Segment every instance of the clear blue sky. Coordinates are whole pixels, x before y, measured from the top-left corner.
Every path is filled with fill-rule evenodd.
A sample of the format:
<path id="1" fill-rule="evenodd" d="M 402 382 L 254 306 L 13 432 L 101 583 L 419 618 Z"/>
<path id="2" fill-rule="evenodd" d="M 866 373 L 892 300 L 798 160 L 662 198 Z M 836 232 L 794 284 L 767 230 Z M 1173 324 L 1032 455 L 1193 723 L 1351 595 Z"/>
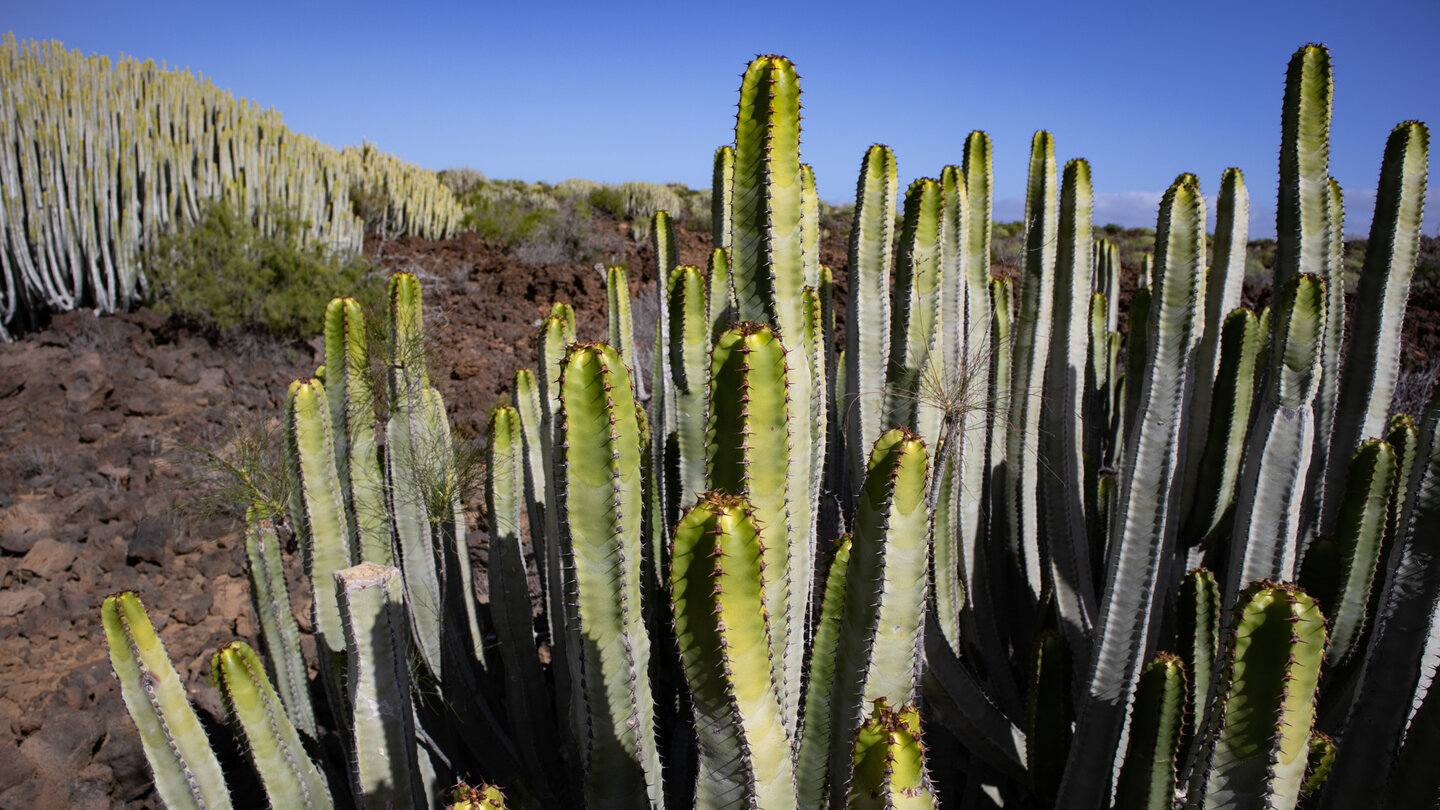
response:
<path id="1" fill-rule="evenodd" d="M 1252 233 L 1272 234 L 1283 75 L 1291 53 L 1310 40 L 1330 45 L 1336 81 L 1331 172 L 1347 191 L 1347 232 L 1366 231 L 1385 138 L 1396 123 L 1413 117 L 1440 128 L 1440 0 L 1370 0 L 1366 2 L 1127 2 L 1093 6 L 1076 2 L 814 3 L 531 3 L 211 2 L 127 3 L 66 0 L 0 0 L 0 24 L 22 38 L 54 39 L 87 53 L 126 54 L 193 68 L 236 93 L 281 110 L 289 126 L 339 146 L 367 139 L 407 159 L 435 168 L 470 164 L 490 176 L 556 181 L 575 175 L 601 181 L 642 180 L 709 186 L 713 149 L 731 140 L 739 74 L 756 52 L 789 55 L 801 72 L 805 112 L 802 151 L 816 171 L 821 197 L 836 203 L 852 199 L 861 154 L 871 142 L 885 142 L 896 150 L 902 182 L 960 161 L 964 136 L 974 128 L 987 129 L 994 141 L 997 218 L 1019 219 L 1030 133 L 1041 127 L 1055 133 L 1058 159 L 1083 156 L 1091 161 L 1097 197 L 1096 222 L 1153 226 L 1158 195 L 1180 171 L 1193 171 L 1212 194 L 1225 166 L 1243 168 L 1253 197 Z M 1440 193 L 1430 192 L 1425 233 L 1440 233 Z"/>

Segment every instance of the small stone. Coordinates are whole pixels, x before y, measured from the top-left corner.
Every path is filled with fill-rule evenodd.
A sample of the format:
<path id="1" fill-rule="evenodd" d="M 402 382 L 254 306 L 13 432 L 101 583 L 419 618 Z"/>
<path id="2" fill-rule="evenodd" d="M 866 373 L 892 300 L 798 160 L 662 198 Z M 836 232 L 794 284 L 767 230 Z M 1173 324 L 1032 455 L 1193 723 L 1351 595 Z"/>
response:
<path id="1" fill-rule="evenodd" d="M 83 474 L 73 473 L 63 477 L 55 484 L 54 492 L 57 497 L 64 498 L 69 498 L 88 486 L 88 482 Z"/>
<path id="2" fill-rule="evenodd" d="M 0 757 L 0 793 L 3 793 L 11 788 L 28 780 L 35 773 L 35 766 L 25 756 L 14 755 Z"/>
<path id="3" fill-rule="evenodd" d="M 202 368 L 197 360 L 192 359 L 180 364 L 175 372 L 174 377 L 180 383 L 186 385 L 193 385 L 199 382 L 202 377 Z"/>
<path id="4" fill-rule="evenodd" d="M 202 590 L 197 594 L 188 598 L 180 599 L 171 612 L 173 618 L 186 625 L 195 625 L 207 617 L 214 600 L 210 592 Z"/>
<path id="5" fill-rule="evenodd" d="M 0 549 L 13 554 L 25 554 L 44 536 L 38 527 L 27 526 L 7 530 L 0 534 Z"/>
<path id="6" fill-rule="evenodd" d="M 151 789 L 152 783 L 149 768 L 140 745 L 134 743 L 138 736 L 133 722 L 118 699 L 113 699 L 110 706 L 96 706 L 92 711 L 99 713 L 104 711 L 108 726 L 105 738 L 92 761 L 110 767 L 115 781 L 115 798 L 121 801 L 132 801 Z"/>
<path id="7" fill-rule="evenodd" d="M 9 617 L 16 616 L 44 603 L 45 598 L 42 592 L 37 588 L 8 588 L 0 591 L 0 617 Z"/>
<path id="8" fill-rule="evenodd" d="M 193 553 L 201 549 L 203 545 L 200 533 L 195 531 L 182 531 L 176 537 L 174 541 L 173 550 L 176 555 L 185 555 Z"/>
<path id="9" fill-rule="evenodd" d="M 166 559 L 167 532 L 163 522 L 154 518 L 147 518 L 140 523 L 129 544 L 127 561 L 142 561 L 162 565 Z"/>
<path id="10" fill-rule="evenodd" d="M 79 428 L 78 437 L 82 443 L 92 443 L 98 441 L 106 436 L 107 432 L 103 425 L 95 422 L 88 422 Z"/>
<path id="11" fill-rule="evenodd" d="M 20 562 L 20 570 L 29 571 L 48 580 L 69 569 L 77 555 L 77 550 L 71 545 L 47 538 L 42 538 L 35 544 Z"/>
<path id="12" fill-rule="evenodd" d="M 163 414 L 164 410 L 160 400 L 153 390 L 145 386 L 133 387 L 124 400 L 124 408 L 127 415 L 150 416 Z"/>

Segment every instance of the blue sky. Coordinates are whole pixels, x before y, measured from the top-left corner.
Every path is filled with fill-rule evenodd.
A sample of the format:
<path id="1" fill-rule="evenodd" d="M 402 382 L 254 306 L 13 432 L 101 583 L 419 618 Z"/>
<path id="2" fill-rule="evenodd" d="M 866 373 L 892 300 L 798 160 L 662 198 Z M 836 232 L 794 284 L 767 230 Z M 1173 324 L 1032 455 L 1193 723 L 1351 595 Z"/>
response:
<path id="1" fill-rule="evenodd" d="M 0 0 L 0 23 L 22 38 L 54 39 L 87 53 L 127 54 L 191 68 L 231 91 L 282 111 L 289 126 L 338 146 L 366 139 L 429 168 L 471 165 L 491 176 L 555 182 L 575 175 L 601 181 L 643 180 L 708 186 L 714 147 L 731 140 L 739 74 L 755 53 L 785 53 L 801 71 L 805 113 L 802 148 L 825 200 L 850 201 L 862 153 L 874 141 L 895 148 L 902 182 L 959 161 L 966 133 L 983 128 L 993 136 L 998 219 L 1020 218 L 1029 138 L 1037 127 L 1054 132 L 1058 158 L 1088 157 L 1097 194 L 1096 224 L 1153 225 L 1158 194 L 1182 171 L 1194 171 L 1211 194 L 1227 165 L 1243 168 L 1252 194 L 1252 234 L 1272 234 L 1283 76 L 1290 54 L 1309 40 L 1330 45 L 1335 79 L 1331 172 L 1347 191 L 1347 233 L 1366 231 L 1385 138 L 1397 122 L 1415 118 L 1440 127 L 1440 63 L 1434 51 L 1440 24 L 1438 0 L 1376 0 L 1353 2 L 1067 3 L 774 3 L 408 3 L 333 2 L 155 3 Z M 1425 233 L 1440 234 L 1440 193 L 1430 192 Z"/>

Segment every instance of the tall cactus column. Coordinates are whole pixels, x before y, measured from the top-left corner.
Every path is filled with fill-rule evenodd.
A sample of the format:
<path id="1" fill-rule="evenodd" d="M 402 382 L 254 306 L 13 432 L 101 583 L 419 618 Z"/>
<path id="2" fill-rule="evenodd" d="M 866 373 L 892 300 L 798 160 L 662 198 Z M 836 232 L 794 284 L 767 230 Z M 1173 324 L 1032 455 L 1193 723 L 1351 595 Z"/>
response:
<path id="1" fill-rule="evenodd" d="M 640 430 L 634 393 L 626 366 L 613 348 L 603 344 L 578 344 L 570 349 L 560 377 L 561 410 L 556 435 L 556 471 L 562 547 L 566 558 L 567 648 L 570 670 L 570 726 L 582 758 L 584 791 L 590 808 L 658 808 L 662 805 L 659 761 L 649 671 L 651 645 L 641 608 L 642 519 Z"/>
<path id="2" fill-rule="evenodd" d="M 1080 714 L 1061 792 L 1075 808 L 1100 808 L 1114 776 L 1113 753 L 1121 737 L 1126 707 L 1144 664 L 1149 640 L 1156 631 L 1152 623 L 1157 595 L 1179 524 L 1177 494 L 1172 485 L 1178 470 L 1187 374 L 1204 313 L 1205 203 L 1193 175 L 1182 175 L 1163 196 L 1157 230 L 1157 282 L 1152 294 L 1145 375 L 1126 384 L 1140 386 L 1135 424 L 1130 425 L 1115 525 L 1118 535 L 1113 537 L 1087 685 L 1087 700 Z"/>

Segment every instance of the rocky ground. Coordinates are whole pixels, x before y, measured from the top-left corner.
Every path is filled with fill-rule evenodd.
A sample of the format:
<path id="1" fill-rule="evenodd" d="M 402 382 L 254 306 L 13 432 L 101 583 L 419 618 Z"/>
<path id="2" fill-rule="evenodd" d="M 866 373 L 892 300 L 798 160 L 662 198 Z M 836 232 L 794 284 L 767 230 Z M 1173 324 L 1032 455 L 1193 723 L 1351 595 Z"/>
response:
<path id="1" fill-rule="evenodd" d="M 98 606 L 105 595 L 124 588 L 138 591 L 207 723 L 221 716 L 218 698 L 208 683 L 208 654 L 230 639 L 257 640 L 235 516 L 200 516 L 187 505 L 196 491 L 193 455 L 184 446 L 222 447 L 237 424 L 277 420 L 289 381 L 310 374 L 320 361 L 320 342 L 284 344 L 258 338 L 215 340 L 143 308 L 135 313 L 100 318 L 84 311 L 55 316 L 47 328 L 0 347 L 0 725 L 0 744 L 14 754 L 0 755 L 0 809 L 157 807 L 135 729 L 122 704 L 100 627 Z M 460 433 L 480 434 L 490 406 L 507 392 L 515 369 L 533 364 L 535 327 L 555 299 L 576 305 L 581 338 L 600 338 L 605 330 L 603 276 L 590 266 L 522 266 L 505 250 L 468 235 L 441 242 L 400 239 L 369 248 L 385 269 L 416 271 L 424 280 L 432 373 Z M 1409 366 L 1421 366 L 1440 356 L 1436 318 L 1411 316 Z M 637 293 L 653 286 L 653 255 L 627 238 L 611 261 L 625 261 Z M 709 234 L 681 231 L 681 261 L 704 266 Z M 843 236 L 826 240 L 824 262 L 844 266 Z M 1440 309 L 1440 293 L 1431 288 L 1423 305 L 1431 316 Z M 216 725 L 212 737 L 228 745 L 228 732 Z"/>

